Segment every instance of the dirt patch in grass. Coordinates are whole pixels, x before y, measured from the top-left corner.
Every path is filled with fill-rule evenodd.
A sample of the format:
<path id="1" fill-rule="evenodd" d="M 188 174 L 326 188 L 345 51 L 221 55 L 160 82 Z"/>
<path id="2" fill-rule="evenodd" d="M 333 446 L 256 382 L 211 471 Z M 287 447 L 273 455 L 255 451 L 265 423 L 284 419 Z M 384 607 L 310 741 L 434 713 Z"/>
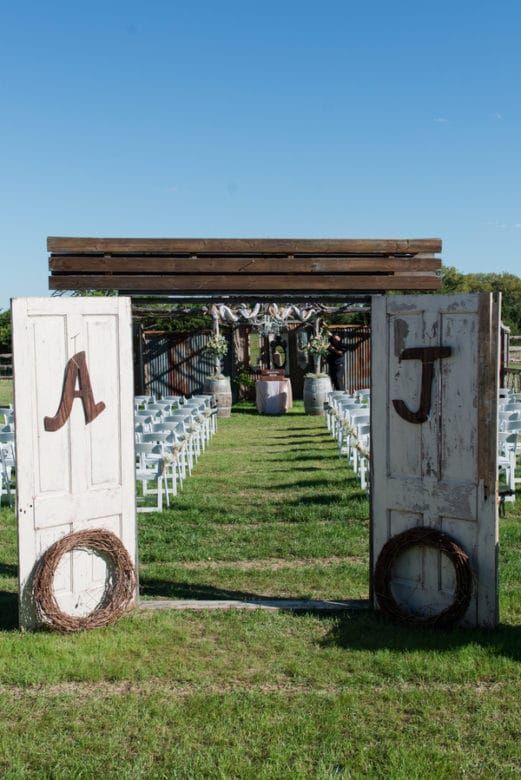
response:
<path id="1" fill-rule="evenodd" d="M 291 527 L 295 527 L 299 521 L 288 521 L 283 520 L 279 521 L 262 521 L 247 523 L 222 523 L 216 522 L 215 525 L 221 530 L 237 530 L 239 527 L 241 530 L 268 529 L 271 527 L 279 528 L 284 526 Z M 314 520 L 315 526 L 326 525 L 331 525 L 331 519 L 323 520 Z M 192 527 L 200 527 L 200 524 L 193 523 Z M 306 523 L 306 518 L 301 522 Z"/>
<path id="2" fill-rule="evenodd" d="M 254 570 L 268 570 L 275 571 L 286 568 L 293 569 L 309 566 L 327 566 L 346 562 L 365 563 L 367 558 L 360 556 L 328 556 L 328 557 L 293 559 L 277 558 L 230 561 L 224 560 L 189 561 L 175 563 L 179 568 L 187 570 L 204 570 L 209 569 L 232 568 L 243 571 Z M 154 566 L 171 566 L 171 562 L 163 562 L 159 564 L 148 564 Z M 146 570 L 146 564 L 141 567 Z"/>
<path id="3" fill-rule="evenodd" d="M 466 691 L 479 694 L 499 691 L 508 686 L 506 681 L 486 682 L 448 683 L 436 681 L 422 682 L 391 682 L 384 686 L 380 684 L 372 685 L 337 686 L 329 685 L 316 686 L 306 683 L 252 683 L 245 685 L 243 681 L 231 681 L 225 684 L 180 684 L 159 678 L 140 682 L 129 681 L 75 682 L 64 682 L 55 684 L 22 686 L 16 685 L 0 685 L 0 696 L 7 695 L 16 698 L 34 697 L 39 698 L 43 697 L 50 698 L 69 696 L 79 700 L 102 699 L 117 696 L 146 696 L 156 693 L 178 697 L 186 697 L 196 695 L 225 695 L 237 693 L 255 693 L 293 695 L 311 694 L 329 696 L 337 696 L 348 690 L 360 688 L 366 696 L 371 690 L 375 695 L 386 692 L 433 691 L 456 693 Z"/>

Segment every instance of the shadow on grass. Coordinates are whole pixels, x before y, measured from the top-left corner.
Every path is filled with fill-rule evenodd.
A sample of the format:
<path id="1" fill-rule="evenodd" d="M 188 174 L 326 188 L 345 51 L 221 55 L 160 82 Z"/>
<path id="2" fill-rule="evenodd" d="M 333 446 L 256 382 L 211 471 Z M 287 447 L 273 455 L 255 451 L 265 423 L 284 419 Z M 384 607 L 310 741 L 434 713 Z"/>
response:
<path id="1" fill-rule="evenodd" d="M 347 502 L 340 490 L 330 492 L 328 495 L 319 495 L 301 496 L 294 500 L 288 501 L 284 501 L 284 506 L 291 506 L 295 507 L 304 506 L 324 506 L 336 504 L 341 512 L 348 508 L 347 504 L 352 501 L 356 501 L 367 498 L 366 492 L 361 490 L 355 491 L 351 493 Z M 302 484 L 306 487 L 306 482 Z"/>
<path id="2" fill-rule="evenodd" d="M 309 472 L 322 473 L 326 470 L 320 466 L 306 466 L 302 467 L 292 463 L 288 469 L 285 469 L 281 467 L 278 468 L 278 472 L 292 473 Z M 356 479 L 357 484 L 359 484 L 357 479 L 353 477 L 353 482 Z M 316 460 L 318 461 L 321 459 L 317 458 Z"/>
<path id="3" fill-rule="evenodd" d="M 270 430 L 267 434 L 267 438 L 281 440 L 287 439 L 298 440 L 305 440 L 309 439 L 314 441 L 318 438 L 328 442 L 332 443 L 332 439 L 325 428 L 301 428 L 297 429 L 290 427 L 282 431 L 276 432 Z"/>
<path id="4" fill-rule="evenodd" d="M 274 446 L 292 446 L 317 445 L 328 443 L 324 437 L 320 436 L 320 438 L 311 436 L 305 436 L 301 435 L 295 436 L 288 436 L 266 437 L 264 440 L 265 444 L 270 444 Z"/>
<path id="5" fill-rule="evenodd" d="M 324 489 L 337 494 L 337 500 L 341 501 L 338 496 L 343 495 L 345 490 L 351 488 L 357 491 L 353 494 L 349 494 L 349 498 L 360 495 L 360 484 L 358 478 L 349 476 L 345 478 L 340 474 L 334 482 L 312 477 L 305 479 L 283 483 L 272 483 L 266 486 L 270 490 L 280 490 L 300 488 L 312 488 L 316 487 Z M 302 471 L 307 470 L 316 472 L 316 469 L 302 469 Z M 362 491 L 363 495 L 367 496 L 367 493 Z M 253 491 L 259 488 L 252 488 Z"/>
<path id="6" fill-rule="evenodd" d="M 336 646 L 349 650 L 374 652 L 384 650 L 396 653 L 408 653 L 412 651 L 447 651 L 472 644 L 488 649 L 494 654 L 508 657 L 517 661 L 521 661 L 521 626 L 500 625 L 495 630 L 455 628 L 446 630 L 421 628 L 412 628 L 395 624 L 371 610 L 361 612 L 346 612 L 341 614 L 331 631 L 320 643 L 323 647 Z"/>
<path id="7" fill-rule="evenodd" d="M 18 577 L 18 566 L 14 564 L 0 563 L 0 576 L 14 577 Z"/>
<path id="8" fill-rule="evenodd" d="M 208 585 L 158 579 L 140 575 L 140 595 L 149 598 L 188 599 L 189 600 L 220 600 L 255 601 L 264 602 L 269 600 L 290 598 L 287 594 L 265 596 L 267 595 L 246 591 L 229 590 Z M 300 594 L 291 598 L 302 600 L 315 600 L 307 595 Z"/>
<path id="9" fill-rule="evenodd" d="M 290 612 L 296 619 L 303 614 L 313 614 L 317 620 L 330 619 L 337 615 L 333 628 L 326 637 L 318 643 L 323 647 L 338 647 L 351 651 L 378 652 L 383 650 L 404 655 L 412 651 L 427 652 L 443 652 L 470 645 L 478 645 L 499 656 L 504 656 L 517 661 L 521 661 L 521 626 L 511 626 L 501 625 L 493 631 L 457 628 L 446 630 L 411 628 L 395 624 L 369 609 L 356 609 L 333 613 L 328 610 L 318 611 L 311 609 L 300 609 Z M 271 596 L 245 591 L 228 590 L 207 585 L 168 581 L 154 578 L 142 577 L 140 590 L 142 597 L 201 600 L 253 600 L 261 602 L 270 599 L 288 599 L 287 595 Z M 293 598 L 306 601 L 308 597 L 301 594 Z"/>
<path id="10" fill-rule="evenodd" d="M 326 428 L 315 429 L 309 426 L 301 427 L 297 427 L 291 426 L 287 428 L 287 432 L 292 434 L 297 431 L 302 431 L 312 435 L 313 431 L 317 430 L 321 433 L 328 433 Z"/>
<path id="11" fill-rule="evenodd" d="M 18 597 L 17 593 L 4 591 L 0 591 L 0 631 L 10 631 L 18 629 Z"/>
<path id="12" fill-rule="evenodd" d="M 309 455 L 297 453 L 293 454 L 288 452 L 288 455 L 284 457 L 270 457 L 268 454 L 265 459 L 270 462 L 279 462 L 277 461 L 286 462 L 294 461 L 297 463 L 310 460 L 318 462 L 325 460 L 339 460 L 338 454 L 330 455 L 325 454 Z"/>

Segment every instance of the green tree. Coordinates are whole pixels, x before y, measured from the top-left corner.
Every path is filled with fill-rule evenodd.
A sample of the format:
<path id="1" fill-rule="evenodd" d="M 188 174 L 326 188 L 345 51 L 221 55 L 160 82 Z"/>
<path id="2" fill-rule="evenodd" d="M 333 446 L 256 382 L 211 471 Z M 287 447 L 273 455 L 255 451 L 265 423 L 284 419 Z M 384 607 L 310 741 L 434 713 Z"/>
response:
<path id="1" fill-rule="evenodd" d="M 442 288 L 440 292 L 444 293 L 467 292 L 469 291 L 467 286 L 465 274 L 462 273 L 453 267 L 448 266 L 443 268 L 442 273 Z"/>
<path id="2" fill-rule="evenodd" d="M 10 310 L 0 312 L 0 353 L 12 353 L 11 340 L 11 319 Z"/>
<path id="3" fill-rule="evenodd" d="M 144 329 L 162 331 L 170 333 L 180 332 L 207 331 L 212 329 L 212 319 L 210 315 L 202 313 L 198 304 L 187 304 L 178 307 L 170 304 L 154 304 L 146 307 L 146 314 L 138 309 L 135 314 L 135 320 L 141 323 Z"/>
<path id="4" fill-rule="evenodd" d="M 440 292 L 444 293 L 465 292 L 490 292 L 502 294 L 502 320 L 504 324 L 511 328 L 513 334 L 521 334 L 521 277 L 510 273 L 479 273 L 463 274 L 453 267 L 445 267 L 442 272 L 442 287 Z"/>

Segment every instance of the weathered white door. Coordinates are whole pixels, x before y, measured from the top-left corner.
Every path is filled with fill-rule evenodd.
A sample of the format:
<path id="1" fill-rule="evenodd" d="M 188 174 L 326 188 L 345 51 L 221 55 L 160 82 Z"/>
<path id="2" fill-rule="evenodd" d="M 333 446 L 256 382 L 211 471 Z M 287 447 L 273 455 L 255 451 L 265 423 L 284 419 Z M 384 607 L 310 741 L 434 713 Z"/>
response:
<path id="1" fill-rule="evenodd" d="M 497 590 L 497 425 L 499 306 L 489 294 L 374 297 L 372 311 L 372 569 L 386 540 L 412 527 L 425 525 L 448 533 L 464 548 L 470 558 L 475 579 L 474 594 L 463 622 L 467 625 L 494 626 L 498 619 Z M 454 575 L 451 563 L 435 550 L 418 547 L 409 549 L 397 562 L 393 577 L 393 593 L 399 603 L 423 614 L 438 613 L 452 602 Z"/>
<path id="2" fill-rule="evenodd" d="M 20 627 L 33 627 L 36 621 L 31 595 L 31 579 L 35 564 L 43 552 L 60 537 L 83 528 L 103 528 L 114 532 L 123 542 L 134 562 L 136 557 L 134 438 L 133 433 L 133 376 L 130 298 L 19 298 L 12 301 L 14 361 L 20 600 Z M 106 567 L 102 557 L 83 551 L 76 551 L 63 557 L 55 578 L 55 594 L 61 610 L 74 615 L 86 615 L 97 605 L 105 586 Z"/>

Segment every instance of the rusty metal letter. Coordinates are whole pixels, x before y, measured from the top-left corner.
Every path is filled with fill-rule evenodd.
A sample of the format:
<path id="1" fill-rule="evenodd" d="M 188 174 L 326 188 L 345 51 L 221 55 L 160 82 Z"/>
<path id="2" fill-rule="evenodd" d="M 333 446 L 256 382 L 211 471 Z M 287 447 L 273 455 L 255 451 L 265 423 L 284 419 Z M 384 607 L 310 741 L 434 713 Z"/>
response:
<path id="1" fill-rule="evenodd" d="M 54 417 L 44 417 L 44 427 L 46 431 L 53 432 L 59 430 L 69 418 L 75 398 L 81 398 L 84 410 L 86 424 L 92 422 L 105 408 L 105 402 L 95 403 L 90 378 L 86 362 L 86 356 L 84 350 L 74 355 L 68 362 L 66 366 L 62 395 L 57 413 Z M 79 388 L 75 390 L 77 379 Z"/>
<path id="2" fill-rule="evenodd" d="M 397 413 L 405 420 L 411 423 L 420 424 L 427 420 L 431 409 L 433 370 L 435 360 L 445 358 L 451 356 L 451 347 L 426 347 L 424 348 L 410 348 L 404 349 L 400 355 L 399 360 L 421 360 L 422 366 L 420 406 L 416 412 L 412 412 L 402 400 L 393 399 L 392 402 Z"/>

